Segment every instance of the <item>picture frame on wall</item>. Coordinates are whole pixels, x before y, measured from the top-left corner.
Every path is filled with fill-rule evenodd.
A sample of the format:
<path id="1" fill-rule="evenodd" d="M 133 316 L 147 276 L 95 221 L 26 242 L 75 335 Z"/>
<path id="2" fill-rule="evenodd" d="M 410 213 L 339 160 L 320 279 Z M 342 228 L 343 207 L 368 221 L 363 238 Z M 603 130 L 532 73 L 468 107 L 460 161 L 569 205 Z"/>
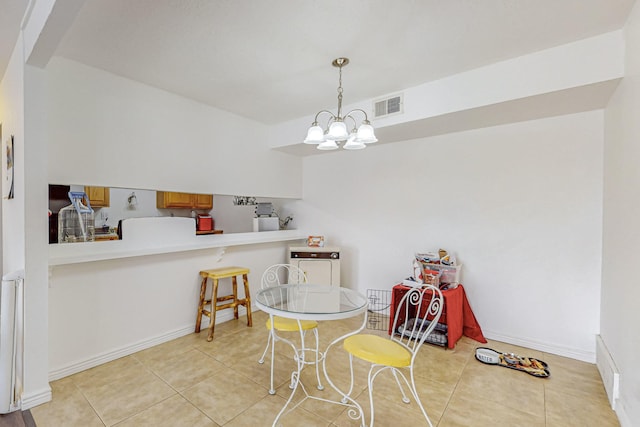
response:
<path id="1" fill-rule="evenodd" d="M 14 170 L 15 160 L 14 141 L 14 137 L 12 134 L 5 142 L 3 149 L 4 157 L 3 168 L 4 172 L 3 177 L 3 197 L 6 199 L 14 199 L 15 187 L 14 178 L 15 174 Z"/>
<path id="2" fill-rule="evenodd" d="M 307 241 L 307 246 L 310 247 L 324 247 L 324 236 L 308 236 Z"/>

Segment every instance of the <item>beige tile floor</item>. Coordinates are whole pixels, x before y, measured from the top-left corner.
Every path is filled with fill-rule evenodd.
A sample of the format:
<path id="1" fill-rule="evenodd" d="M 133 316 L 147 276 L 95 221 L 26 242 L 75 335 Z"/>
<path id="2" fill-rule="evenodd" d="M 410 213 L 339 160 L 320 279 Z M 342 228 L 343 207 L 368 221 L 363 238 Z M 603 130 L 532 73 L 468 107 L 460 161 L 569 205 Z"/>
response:
<path id="1" fill-rule="evenodd" d="M 31 409 L 38 427 L 144 426 L 163 427 L 189 426 L 216 427 L 269 426 L 289 396 L 288 379 L 294 366 L 289 348 L 279 342 L 276 351 L 276 395 L 269 395 L 269 365 L 256 363 L 266 343 L 265 313 L 255 312 L 253 328 L 247 328 L 244 319 L 217 325 L 213 343 L 206 342 L 206 332 L 186 336 L 65 378 L 52 383 L 53 401 Z M 423 346 L 416 363 L 416 379 L 421 398 L 435 427 L 493 426 L 600 427 L 619 426 L 615 413 L 610 409 L 603 386 L 595 365 L 490 340 L 485 346 L 541 359 L 549 364 L 552 375 L 547 379 L 539 379 L 520 372 L 480 363 L 472 355 L 480 344 L 463 336 L 453 351 L 428 344 Z M 402 404 L 394 381 L 382 375 L 377 379 L 374 391 L 376 427 L 427 425 L 414 403 Z M 344 407 L 314 400 L 307 400 L 282 419 L 282 426 L 309 427 L 339 427 L 360 425 L 349 418 Z M 340 346 L 335 346 L 327 359 L 328 371 L 339 387 L 345 387 L 348 380 L 347 356 Z M 319 329 L 324 345 L 356 325 L 353 320 L 321 323 Z M 356 363 L 357 378 L 353 394 L 368 414 L 369 406 L 366 385 L 367 364 Z M 311 394 L 335 399 L 338 395 L 328 386 L 322 391 L 317 390 L 314 370 L 307 368 L 303 373 L 303 382 Z M 297 403 L 303 394 L 299 391 L 294 398 Z"/>

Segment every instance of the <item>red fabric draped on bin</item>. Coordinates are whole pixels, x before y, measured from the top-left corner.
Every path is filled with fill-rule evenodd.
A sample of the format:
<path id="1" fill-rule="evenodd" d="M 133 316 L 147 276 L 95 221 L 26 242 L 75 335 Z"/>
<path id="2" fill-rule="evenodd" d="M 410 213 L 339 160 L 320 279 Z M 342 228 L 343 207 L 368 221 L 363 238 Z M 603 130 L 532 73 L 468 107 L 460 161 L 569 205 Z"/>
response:
<path id="1" fill-rule="evenodd" d="M 462 285 L 458 285 L 455 289 L 450 289 L 442 291 L 444 302 L 444 307 L 440 322 L 446 324 L 448 328 L 448 348 L 454 348 L 457 341 L 464 335 L 477 341 L 483 343 L 487 342 L 471 308 Z M 412 288 L 399 284 L 393 287 L 391 306 L 391 316 L 389 326 L 389 335 L 391 332 L 393 323 L 398 304 L 405 293 Z"/>

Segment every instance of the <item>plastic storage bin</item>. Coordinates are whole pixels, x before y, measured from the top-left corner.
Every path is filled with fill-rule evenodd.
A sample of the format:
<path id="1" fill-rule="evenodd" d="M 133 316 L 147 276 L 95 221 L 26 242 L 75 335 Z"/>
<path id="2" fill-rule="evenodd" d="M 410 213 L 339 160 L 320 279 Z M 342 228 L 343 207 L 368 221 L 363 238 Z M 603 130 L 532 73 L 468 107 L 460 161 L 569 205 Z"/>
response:
<path id="1" fill-rule="evenodd" d="M 434 264 L 422 262 L 423 271 L 427 270 L 436 271 L 440 272 L 439 283 L 442 284 L 448 284 L 454 287 L 460 284 L 460 276 L 461 272 L 462 264 L 454 265 L 450 266 L 443 264 Z"/>

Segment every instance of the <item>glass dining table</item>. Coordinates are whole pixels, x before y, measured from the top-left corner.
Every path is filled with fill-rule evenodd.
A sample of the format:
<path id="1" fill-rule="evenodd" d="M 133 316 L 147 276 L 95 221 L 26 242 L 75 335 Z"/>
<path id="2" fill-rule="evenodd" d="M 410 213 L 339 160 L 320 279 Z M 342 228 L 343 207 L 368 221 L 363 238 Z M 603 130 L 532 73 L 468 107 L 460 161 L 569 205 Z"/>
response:
<path id="1" fill-rule="evenodd" d="M 349 415 L 354 420 L 361 419 L 361 425 L 365 425 L 362 407 L 353 399 L 349 395 L 351 390 L 344 392 L 335 385 L 328 374 L 326 367 L 326 355 L 332 347 L 346 338 L 363 330 L 366 324 L 368 301 L 364 295 L 354 290 L 338 286 L 305 284 L 275 286 L 260 290 L 255 299 L 256 307 L 269 314 L 272 324 L 274 324 L 274 315 L 299 321 L 306 320 L 327 321 L 344 319 L 363 315 L 363 320 L 360 327 L 334 340 L 321 352 L 317 349 L 319 355 L 315 354 L 316 349 L 311 349 L 305 345 L 305 334 L 299 324 L 300 342 L 299 347 L 289 340 L 282 337 L 276 337 L 291 346 L 294 351 L 297 368 L 291 375 L 291 395 L 273 422 L 273 427 L 277 426 L 279 421 L 282 416 L 294 409 L 307 399 L 313 399 L 345 406 L 350 408 Z M 338 401 L 327 399 L 309 394 L 300 380 L 301 373 L 305 366 L 321 362 L 324 376 L 333 389 L 341 395 L 342 399 Z M 305 396 L 292 407 L 289 407 L 298 388 L 302 390 Z M 314 352 L 313 357 L 307 357 L 310 352 Z"/>

